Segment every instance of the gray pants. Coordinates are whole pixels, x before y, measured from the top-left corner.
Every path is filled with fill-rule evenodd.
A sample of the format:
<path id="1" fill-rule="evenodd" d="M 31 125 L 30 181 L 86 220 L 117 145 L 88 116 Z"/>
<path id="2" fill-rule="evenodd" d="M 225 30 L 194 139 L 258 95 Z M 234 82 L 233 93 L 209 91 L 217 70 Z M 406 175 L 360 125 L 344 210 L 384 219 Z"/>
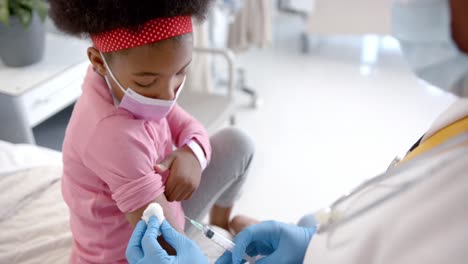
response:
<path id="1" fill-rule="evenodd" d="M 211 137 L 210 141 L 212 149 L 212 157 L 210 163 L 203 173 L 200 185 L 198 189 L 193 195 L 191 199 L 181 202 L 187 216 L 195 220 L 200 221 L 205 217 L 214 204 L 225 208 L 233 206 L 234 202 L 240 197 L 241 191 L 247 176 L 248 172 L 254 153 L 254 145 L 252 140 L 246 134 L 235 128 L 228 128 L 222 130 Z M 185 229 L 186 233 L 190 234 L 193 227 L 186 221 Z"/>

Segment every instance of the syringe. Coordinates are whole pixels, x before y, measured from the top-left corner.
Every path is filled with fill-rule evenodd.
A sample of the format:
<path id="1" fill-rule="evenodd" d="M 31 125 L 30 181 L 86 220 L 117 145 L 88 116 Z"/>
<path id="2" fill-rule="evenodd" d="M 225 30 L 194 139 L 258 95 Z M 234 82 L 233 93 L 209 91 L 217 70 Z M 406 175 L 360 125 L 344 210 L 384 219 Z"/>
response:
<path id="1" fill-rule="evenodd" d="M 215 231 L 210 227 L 206 225 L 204 225 L 196 221 L 185 216 L 186 219 L 197 229 L 202 232 L 205 236 L 206 237 L 224 249 L 232 253 L 235 245 L 235 243 L 221 235 Z M 255 262 L 255 258 L 251 257 L 246 254 L 244 256 L 244 260 L 245 260 L 249 263 L 254 264 Z"/>

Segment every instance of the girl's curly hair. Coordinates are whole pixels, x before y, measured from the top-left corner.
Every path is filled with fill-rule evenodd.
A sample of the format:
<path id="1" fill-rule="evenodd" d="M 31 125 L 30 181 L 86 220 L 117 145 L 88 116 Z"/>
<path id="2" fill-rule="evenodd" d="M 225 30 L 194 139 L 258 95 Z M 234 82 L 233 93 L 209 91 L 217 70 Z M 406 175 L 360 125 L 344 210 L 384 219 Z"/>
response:
<path id="1" fill-rule="evenodd" d="M 50 6 L 50 15 L 59 29 L 71 35 L 86 36 L 103 32 L 118 28 L 125 28 L 136 29 L 147 21 L 156 18 L 160 18 L 178 16 L 191 16 L 200 21 L 204 20 L 211 4 L 214 0 L 49 0 Z"/>

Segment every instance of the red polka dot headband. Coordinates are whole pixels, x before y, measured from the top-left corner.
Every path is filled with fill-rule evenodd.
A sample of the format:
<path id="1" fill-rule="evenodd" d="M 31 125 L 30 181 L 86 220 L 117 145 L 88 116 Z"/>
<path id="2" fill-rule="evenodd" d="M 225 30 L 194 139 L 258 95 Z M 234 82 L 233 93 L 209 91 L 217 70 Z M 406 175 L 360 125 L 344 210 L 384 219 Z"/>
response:
<path id="1" fill-rule="evenodd" d="M 91 37 L 95 47 L 102 52 L 112 52 L 148 44 L 164 40 L 191 32 L 193 31 L 192 24 L 192 20 L 190 16 L 177 16 L 179 17 L 162 18 L 158 18 L 148 21 L 137 31 L 124 28 L 121 28 L 93 35 Z"/>

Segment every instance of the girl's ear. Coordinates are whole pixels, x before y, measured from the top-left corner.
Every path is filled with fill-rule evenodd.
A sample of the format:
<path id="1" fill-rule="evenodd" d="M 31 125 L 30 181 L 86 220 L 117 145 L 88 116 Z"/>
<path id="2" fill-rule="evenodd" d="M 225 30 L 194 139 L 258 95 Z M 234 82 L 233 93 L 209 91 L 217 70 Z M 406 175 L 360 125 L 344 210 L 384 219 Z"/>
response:
<path id="1" fill-rule="evenodd" d="M 94 68 L 99 74 L 103 76 L 107 75 L 107 70 L 104 64 L 104 62 L 100 52 L 95 48 L 93 47 L 89 47 L 87 50 L 87 54 L 90 61 Z"/>

